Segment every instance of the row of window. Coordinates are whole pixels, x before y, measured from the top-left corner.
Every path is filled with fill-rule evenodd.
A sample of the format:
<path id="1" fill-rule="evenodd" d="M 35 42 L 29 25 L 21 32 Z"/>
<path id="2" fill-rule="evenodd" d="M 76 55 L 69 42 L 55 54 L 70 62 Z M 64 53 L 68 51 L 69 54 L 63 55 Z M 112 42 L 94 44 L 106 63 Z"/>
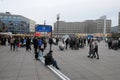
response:
<path id="1" fill-rule="evenodd" d="M 18 16 L 0 16 L 1 19 L 20 19 L 20 17 Z"/>

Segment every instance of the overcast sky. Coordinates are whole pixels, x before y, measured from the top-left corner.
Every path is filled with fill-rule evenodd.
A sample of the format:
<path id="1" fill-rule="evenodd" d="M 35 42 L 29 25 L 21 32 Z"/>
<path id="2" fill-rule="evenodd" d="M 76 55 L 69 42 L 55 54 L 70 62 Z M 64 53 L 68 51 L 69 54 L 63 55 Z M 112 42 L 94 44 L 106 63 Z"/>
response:
<path id="1" fill-rule="evenodd" d="M 57 13 L 58 14 L 60 14 L 60 20 L 68 22 L 81 22 L 87 20 L 94 20 L 99 18 L 104 15 L 106 15 L 108 19 L 111 19 L 112 21 L 112 26 L 114 26 L 118 25 L 118 12 L 120 12 L 120 0 L 0 0 L 0 12 L 10 12 L 12 14 L 22 15 L 35 21 L 39 24 L 43 24 L 44 22 L 44 20 L 46 20 L 46 24 L 53 25 L 53 24 L 56 20 Z"/>

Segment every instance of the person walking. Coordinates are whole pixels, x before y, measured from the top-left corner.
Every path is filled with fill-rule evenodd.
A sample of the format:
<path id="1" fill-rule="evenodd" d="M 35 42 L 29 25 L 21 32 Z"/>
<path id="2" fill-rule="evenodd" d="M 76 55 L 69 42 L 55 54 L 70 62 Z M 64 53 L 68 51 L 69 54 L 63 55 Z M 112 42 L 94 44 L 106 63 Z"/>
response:
<path id="1" fill-rule="evenodd" d="M 90 40 L 89 45 L 89 53 L 88 58 L 91 58 L 92 54 L 93 56 L 94 49 L 93 40 Z"/>
<path id="2" fill-rule="evenodd" d="M 99 59 L 98 49 L 98 45 L 97 42 L 94 42 L 94 50 L 93 54 L 91 58 L 94 58 Z"/>

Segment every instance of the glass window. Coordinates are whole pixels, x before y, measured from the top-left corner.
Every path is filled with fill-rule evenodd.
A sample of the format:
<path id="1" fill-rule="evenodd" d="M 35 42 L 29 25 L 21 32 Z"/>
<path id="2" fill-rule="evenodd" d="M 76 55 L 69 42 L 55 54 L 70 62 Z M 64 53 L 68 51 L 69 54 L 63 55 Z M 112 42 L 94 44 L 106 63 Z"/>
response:
<path id="1" fill-rule="evenodd" d="M 18 17 L 14 16 L 13 15 L 13 19 L 16 19 Z"/>
<path id="2" fill-rule="evenodd" d="M 13 17 L 9 16 L 9 20 L 10 19 Z"/>
<path id="3" fill-rule="evenodd" d="M 3 17 L 1 16 L 0 16 L 1 19 Z"/>
<path id="4" fill-rule="evenodd" d="M 20 19 L 20 17 L 17 17 L 17 19 Z"/>
<path id="5" fill-rule="evenodd" d="M 7 17 L 9 16 L 4 16 L 5 19 L 9 18 Z"/>

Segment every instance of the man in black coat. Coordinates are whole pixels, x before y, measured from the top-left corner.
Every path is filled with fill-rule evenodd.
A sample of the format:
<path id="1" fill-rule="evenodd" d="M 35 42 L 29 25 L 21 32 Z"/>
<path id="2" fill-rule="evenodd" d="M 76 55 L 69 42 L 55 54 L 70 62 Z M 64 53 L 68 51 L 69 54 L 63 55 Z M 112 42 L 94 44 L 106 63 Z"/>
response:
<path id="1" fill-rule="evenodd" d="M 50 50 L 52 50 L 53 39 L 51 38 L 49 38 L 49 40 Z"/>
<path id="2" fill-rule="evenodd" d="M 27 52 L 29 48 L 31 51 L 31 39 L 28 37 L 26 41 L 26 50 Z"/>
<path id="3" fill-rule="evenodd" d="M 37 53 L 38 45 L 38 41 L 36 37 L 33 39 L 34 51 L 35 55 L 35 59 L 38 60 L 38 51 Z"/>
<path id="4" fill-rule="evenodd" d="M 52 53 L 54 51 L 50 50 L 49 53 L 48 52 L 46 56 L 44 56 L 45 60 L 45 65 L 53 65 L 55 68 L 60 70 L 60 69 L 57 64 L 56 60 L 53 58 Z"/>

